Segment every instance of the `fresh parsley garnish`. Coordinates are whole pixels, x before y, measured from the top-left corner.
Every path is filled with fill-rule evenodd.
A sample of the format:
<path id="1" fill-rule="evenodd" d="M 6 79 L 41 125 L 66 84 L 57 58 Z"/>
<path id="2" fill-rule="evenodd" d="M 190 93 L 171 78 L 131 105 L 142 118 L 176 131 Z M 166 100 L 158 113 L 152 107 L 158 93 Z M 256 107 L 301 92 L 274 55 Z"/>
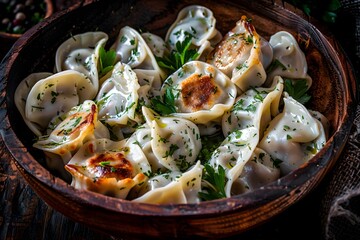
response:
<path id="1" fill-rule="evenodd" d="M 160 96 L 155 97 L 150 100 L 152 109 L 153 109 L 158 113 L 162 115 L 168 115 L 176 112 L 175 103 L 175 96 L 171 88 L 169 87 L 165 89 L 165 94 L 162 99 Z"/>
<path id="2" fill-rule="evenodd" d="M 104 48 L 105 47 L 100 47 L 99 52 L 99 63 L 100 67 L 99 72 L 99 77 L 101 77 L 105 75 L 110 71 L 113 69 L 116 59 L 116 52 L 113 50 L 106 51 Z"/>
<path id="3" fill-rule="evenodd" d="M 174 72 L 180 68 L 186 63 L 192 60 L 195 60 L 199 55 L 199 54 L 196 49 L 190 49 L 192 41 L 191 41 L 193 37 L 190 33 L 185 32 L 186 36 L 184 40 L 182 42 L 180 41 L 176 42 L 175 47 L 168 56 L 160 57 L 156 57 L 157 62 L 160 67 L 164 69 L 170 74 Z"/>
<path id="4" fill-rule="evenodd" d="M 305 104 L 310 100 L 311 97 L 308 93 L 307 95 L 308 88 L 306 79 L 298 79 L 294 80 L 288 79 L 284 79 L 284 81 L 285 91 L 297 101 L 304 105 Z"/>
<path id="5" fill-rule="evenodd" d="M 202 164 L 203 164 L 207 163 L 210 159 L 213 153 L 220 145 L 224 139 L 224 137 L 220 131 L 219 133 L 209 136 L 203 136 L 201 137 L 202 147 L 198 155 L 197 159 L 200 160 Z"/>
<path id="6" fill-rule="evenodd" d="M 226 198 L 225 187 L 225 185 L 227 181 L 227 179 L 225 175 L 225 170 L 222 166 L 218 165 L 217 171 L 209 164 L 205 164 L 204 167 L 205 167 L 205 171 L 203 175 L 203 180 L 205 180 L 208 184 L 207 186 L 202 189 L 206 191 L 199 192 L 199 196 L 201 199 L 206 201 L 211 200 Z"/>

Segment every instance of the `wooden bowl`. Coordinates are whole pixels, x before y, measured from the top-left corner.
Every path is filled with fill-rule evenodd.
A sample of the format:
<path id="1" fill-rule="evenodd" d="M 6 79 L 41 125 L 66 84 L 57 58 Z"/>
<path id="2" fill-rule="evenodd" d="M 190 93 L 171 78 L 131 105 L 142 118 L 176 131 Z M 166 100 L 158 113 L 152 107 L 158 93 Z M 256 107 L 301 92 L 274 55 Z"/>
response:
<path id="1" fill-rule="evenodd" d="M 160 237 L 182 237 L 197 236 L 213 238 L 231 236 L 245 231 L 267 221 L 297 202 L 313 189 L 331 168 L 339 156 L 345 144 L 351 128 L 355 111 L 356 82 L 353 72 L 347 59 L 335 41 L 298 15 L 270 1 L 248 1 L 244 0 L 235 2 L 224 0 L 211 1 L 191 0 L 174 1 L 144 0 L 110 1 L 105 0 L 76 6 L 72 9 L 54 14 L 21 37 L 4 59 L 0 67 L 1 87 L 1 132 L 20 172 L 32 188 L 48 204 L 69 218 L 116 237 L 138 237 L 143 236 Z M 77 190 L 61 179 L 55 176 L 45 168 L 42 153 L 31 147 L 34 136 L 26 126 L 14 104 L 14 92 L 20 81 L 32 72 L 51 71 L 54 65 L 55 52 L 58 46 L 71 35 L 88 31 L 100 30 L 109 33 L 110 41 L 114 40 L 120 28 L 126 25 L 150 31 L 164 37 L 167 29 L 174 20 L 180 9 L 189 4 L 204 5 L 211 9 L 218 20 L 216 24 L 223 34 L 233 27 L 236 21 L 244 14 L 251 18 L 258 32 L 267 39 L 276 31 L 285 30 L 297 36 L 301 43 L 308 43 L 308 47 L 304 49 L 309 65 L 309 74 L 314 79 L 311 93 L 313 97 L 311 108 L 322 112 L 330 120 L 330 137 L 324 148 L 311 160 L 305 165 L 276 181 L 252 192 L 224 199 L 193 204 L 152 205 L 116 199 L 91 192 Z"/>

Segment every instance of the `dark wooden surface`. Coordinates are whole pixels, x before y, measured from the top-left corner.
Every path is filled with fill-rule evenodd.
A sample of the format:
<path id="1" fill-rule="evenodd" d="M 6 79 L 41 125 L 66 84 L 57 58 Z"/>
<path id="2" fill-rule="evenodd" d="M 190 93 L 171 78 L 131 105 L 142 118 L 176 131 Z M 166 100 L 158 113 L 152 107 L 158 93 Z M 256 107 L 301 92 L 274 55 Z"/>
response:
<path id="1" fill-rule="evenodd" d="M 43 200 L 38 197 L 21 176 L 7 150 L 2 138 L 0 138 L 0 239 L 115 239 L 105 233 L 100 233 L 81 224 L 74 222 L 55 210 L 48 206 Z M 331 176 L 331 172 L 318 187 L 302 200 L 268 222 L 247 232 L 237 236 L 232 237 L 232 239 L 316 239 L 322 239 L 322 223 L 319 210 L 327 181 Z M 72 1 L 57 1 L 55 6 L 56 10 L 60 10 L 70 5 Z M 301 12 L 289 5 L 285 4 L 284 7 L 289 8 L 303 16 Z M 341 161 L 342 157 L 338 160 Z"/>

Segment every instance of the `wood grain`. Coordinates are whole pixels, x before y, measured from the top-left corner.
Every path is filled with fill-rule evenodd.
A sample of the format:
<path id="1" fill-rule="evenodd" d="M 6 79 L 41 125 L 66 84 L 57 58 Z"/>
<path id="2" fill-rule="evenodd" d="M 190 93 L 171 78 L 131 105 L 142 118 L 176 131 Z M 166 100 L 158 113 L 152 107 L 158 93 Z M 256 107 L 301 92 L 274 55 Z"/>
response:
<path id="1" fill-rule="evenodd" d="M 329 165 L 321 161 L 316 162 L 322 170 L 318 172 L 316 167 L 311 168 L 313 172 L 305 172 L 305 174 L 319 174 L 310 181 L 300 187 L 288 192 L 281 187 L 274 186 L 273 191 L 278 191 L 279 197 L 275 202 L 267 203 L 258 209 L 249 207 L 250 211 L 237 215 L 227 212 L 215 219 L 204 219 L 195 215 L 190 221 L 182 217 L 176 218 L 166 218 L 167 224 L 165 229 L 157 229 L 164 226 L 155 221 L 164 219 L 152 216 L 148 217 L 145 213 L 153 213 L 159 207 L 139 206 L 145 215 L 137 219 L 133 219 L 127 214 L 118 219 L 112 215 L 113 210 L 118 211 L 120 208 L 129 212 L 137 210 L 127 204 L 116 203 L 110 199 L 71 190 L 64 193 L 77 195 L 70 199 L 65 195 L 53 192 L 46 184 L 39 182 L 27 172 L 29 169 L 47 176 L 49 173 L 41 170 L 42 166 L 24 159 L 25 163 L 29 164 L 26 171 L 17 163 L 18 171 L 14 160 L 1 142 L 0 146 L 1 166 L 0 184 L 1 194 L 1 239 L 22 239 L 26 237 L 33 239 L 47 239 L 55 236 L 59 239 L 108 239 L 112 234 L 112 238 L 140 238 L 143 234 L 141 230 L 144 225 L 148 235 L 157 236 L 164 234 L 170 236 L 191 236 L 191 231 L 198 231 L 199 236 L 229 236 L 247 238 L 271 236 L 281 236 L 297 228 L 285 220 L 290 216 L 296 224 L 299 215 L 307 216 L 308 210 L 314 210 L 313 199 L 307 203 L 304 199 L 303 205 L 291 206 L 295 202 L 307 195 L 309 190 L 315 187 L 335 162 Z M 262 1 L 264 10 L 260 11 L 251 11 L 250 17 L 263 20 L 258 22 L 259 29 L 267 29 L 259 33 L 268 37 L 270 32 L 277 31 L 286 27 L 292 32 L 292 26 L 299 27 L 299 22 L 295 21 L 290 13 L 295 12 L 305 17 L 300 11 L 280 1 Z M 170 6 L 165 1 L 158 6 L 159 12 L 155 13 L 153 21 L 149 21 L 144 25 L 138 25 L 155 31 L 161 35 L 172 20 L 167 17 L 170 15 L 164 15 L 164 9 L 171 9 L 173 18 L 175 13 L 185 5 L 194 1 L 186 1 Z M 219 2 L 213 6 L 217 8 L 217 16 L 228 21 L 223 21 L 221 29 L 230 29 L 234 23 L 233 18 L 241 15 L 230 8 L 234 3 L 226 1 L 228 5 L 224 9 Z M 325 110 L 332 119 L 333 132 L 341 120 L 336 114 L 332 116 L 332 102 L 325 102 Z M 20 78 L 31 71 L 48 68 L 52 63 L 48 66 L 40 65 L 45 59 L 39 58 L 31 69 L 25 70 L 17 75 Z M 347 61 L 340 53 L 336 62 L 344 62 L 345 70 L 340 75 L 352 78 L 352 72 L 347 70 Z M 323 57 L 310 49 L 309 53 L 314 62 L 321 65 L 315 69 L 321 69 Z M 48 177 L 50 185 L 60 188 L 65 187 L 66 183 L 56 178 Z M 189 212 L 193 209 L 186 207 L 175 209 L 170 207 L 165 211 L 181 215 L 182 212 Z M 104 23 L 104 29 L 111 32 L 112 39 L 121 26 L 111 27 L 111 23 Z M 101 200 L 105 204 L 110 204 L 104 209 L 95 207 L 88 203 L 87 199 L 92 199 L 97 205 Z M 15 157 L 21 158 L 27 149 L 20 147 L 12 150 Z M 123 13 L 115 19 L 122 17 L 122 25 L 133 23 L 132 18 Z M 5 95 L 5 83 L 1 82 L 2 108 L 6 108 Z M 333 47 L 338 51 L 337 41 L 332 35 L 325 35 Z M 29 145 L 31 141 L 23 137 L 22 142 L 9 143 L 10 146 L 25 144 Z M 120 220 L 125 222 L 98 222 L 98 215 L 113 221 Z M 63 213 L 73 212 L 72 220 L 55 211 L 52 207 Z M 32 38 L 20 40 L 18 46 L 25 45 L 31 42 Z M 220 207 L 215 203 L 210 205 L 203 211 L 211 213 L 212 208 Z M 339 157 L 343 144 L 339 144 L 339 148 L 334 147 L 336 157 Z M 300 29 L 316 31 L 308 27 L 304 22 L 300 22 Z M 21 119 L 17 119 L 14 126 L 21 132 Z M 84 23 L 80 23 L 74 31 L 84 31 Z M 6 112 L 1 111 L 0 120 L 7 119 Z M 183 223 L 182 227 L 189 227 L 189 229 L 180 229 L 172 227 Z M 241 199 L 241 204 L 246 204 L 254 199 Z M 263 193 L 259 192 L 251 197 L 260 199 Z M 11 140 L 12 135 L 2 134 L 6 140 Z M 235 201 L 228 204 L 234 204 L 234 208 L 239 208 L 239 202 Z M 267 224 L 268 217 L 279 216 Z M 154 1 L 147 1 L 146 5 L 149 9 Z M 147 16 L 147 11 L 140 11 L 141 16 Z M 103 233 L 94 232 L 93 227 L 103 231 Z M 269 17 L 279 24 L 270 24 Z M 334 106 L 341 110 L 337 114 L 343 114 L 341 106 Z M 286 11 L 280 16 L 275 14 L 280 11 Z M 286 19 L 288 26 L 280 24 Z M 325 72 L 320 75 L 329 75 L 334 73 Z M 12 99 L 11 93 L 7 93 L 7 98 Z M 247 8 L 251 9 L 255 3 L 251 3 Z M 2 124 L 2 130 L 10 127 Z M 125 224 L 129 229 L 120 229 Z M 59 43 L 63 40 L 58 38 L 55 42 Z M 12 85 L 17 83 L 9 82 L 7 86 Z M 145 6 L 134 5 L 140 9 Z M 302 32 L 295 30 L 294 35 Z M 210 230 L 205 224 L 212 225 Z M 24 52 L 32 50 L 22 48 Z M 37 196 L 46 199 L 46 203 Z M 348 135 L 345 131 L 343 139 Z M 293 208 L 284 213 L 283 210 Z M 294 179 L 301 182 L 300 178 Z M 316 223 L 312 226 L 319 227 Z M 210 4 L 210 0 L 204 2 Z M 96 18 L 91 21 L 97 22 Z M 356 89 L 355 85 L 350 87 Z M 244 229 L 248 231 L 243 234 Z M 68 22 L 64 24 L 73 24 Z"/>

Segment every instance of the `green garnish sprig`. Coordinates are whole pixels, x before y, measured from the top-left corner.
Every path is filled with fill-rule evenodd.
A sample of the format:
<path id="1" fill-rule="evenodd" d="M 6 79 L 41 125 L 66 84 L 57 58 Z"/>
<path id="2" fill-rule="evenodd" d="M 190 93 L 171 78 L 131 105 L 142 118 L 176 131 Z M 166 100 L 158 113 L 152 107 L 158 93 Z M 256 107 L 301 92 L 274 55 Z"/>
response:
<path id="1" fill-rule="evenodd" d="M 178 41 L 175 45 L 175 49 L 172 50 L 168 56 L 160 57 L 156 57 L 157 62 L 160 67 L 167 71 L 169 75 L 171 74 L 180 68 L 186 63 L 193 60 L 198 59 L 196 58 L 200 55 L 199 54 L 196 49 L 190 49 L 190 48 L 192 44 L 192 40 L 193 36 L 189 33 L 185 32 L 186 38 L 182 41 Z"/>
<path id="2" fill-rule="evenodd" d="M 100 47 L 99 52 L 99 76 L 100 78 L 105 75 L 112 70 L 115 64 L 116 58 L 116 53 L 114 50 L 110 50 L 108 51 L 103 48 L 105 47 Z"/>
<path id="3" fill-rule="evenodd" d="M 284 79 L 284 81 L 285 91 L 292 97 L 297 101 L 304 105 L 305 104 L 311 99 L 311 96 L 307 93 L 308 89 L 308 87 L 306 79 L 297 79 L 293 80 L 289 79 Z"/>
<path id="4" fill-rule="evenodd" d="M 151 106 L 151 108 L 161 115 L 168 115 L 176 112 L 175 104 L 175 100 L 176 96 L 174 94 L 172 90 L 172 88 L 168 87 L 167 89 L 166 87 L 165 93 L 163 97 L 158 96 L 150 100 Z"/>
<path id="5" fill-rule="evenodd" d="M 227 180 L 225 173 L 225 169 L 220 165 L 218 165 L 217 170 L 209 164 L 204 164 L 205 170 L 203 176 L 203 180 L 207 182 L 206 186 L 202 187 L 204 188 L 202 189 L 206 191 L 199 192 L 199 197 L 203 200 L 207 201 L 212 200 L 224 198 L 226 198 L 225 187 Z"/>

